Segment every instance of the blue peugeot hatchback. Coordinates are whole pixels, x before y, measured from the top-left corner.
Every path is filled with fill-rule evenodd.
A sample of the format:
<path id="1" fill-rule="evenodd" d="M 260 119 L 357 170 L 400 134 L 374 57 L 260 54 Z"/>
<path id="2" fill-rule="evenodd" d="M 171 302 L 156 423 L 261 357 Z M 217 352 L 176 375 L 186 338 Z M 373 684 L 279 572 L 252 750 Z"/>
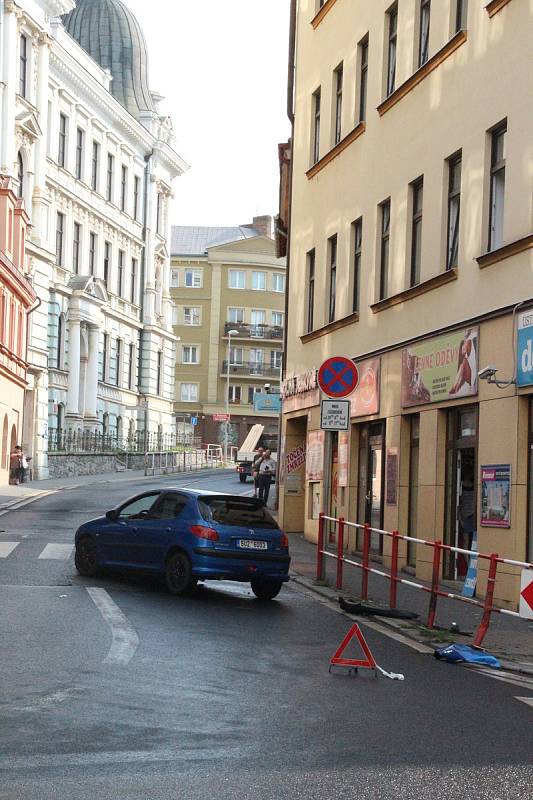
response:
<path id="1" fill-rule="evenodd" d="M 254 498 L 180 489 L 164 489 L 146 492 L 129 499 L 98 519 L 86 523 L 79 528 L 75 537 L 75 566 L 82 576 L 94 576 L 100 567 L 138 570 L 164 575 L 168 591 L 176 596 L 186 594 L 201 580 L 224 579 L 249 582 L 258 599 L 269 600 L 277 596 L 284 582 L 288 581 L 290 560 L 287 538 L 268 511 Z"/>

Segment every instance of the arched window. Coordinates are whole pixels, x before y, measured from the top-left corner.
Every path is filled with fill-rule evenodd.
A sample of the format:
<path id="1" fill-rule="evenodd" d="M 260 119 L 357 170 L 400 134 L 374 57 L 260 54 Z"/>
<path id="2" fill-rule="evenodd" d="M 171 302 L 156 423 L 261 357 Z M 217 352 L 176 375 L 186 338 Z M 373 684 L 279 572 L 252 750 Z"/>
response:
<path id="1" fill-rule="evenodd" d="M 22 154 L 19 150 L 17 158 L 17 168 L 18 190 L 18 196 L 21 200 L 24 196 L 24 164 Z"/>

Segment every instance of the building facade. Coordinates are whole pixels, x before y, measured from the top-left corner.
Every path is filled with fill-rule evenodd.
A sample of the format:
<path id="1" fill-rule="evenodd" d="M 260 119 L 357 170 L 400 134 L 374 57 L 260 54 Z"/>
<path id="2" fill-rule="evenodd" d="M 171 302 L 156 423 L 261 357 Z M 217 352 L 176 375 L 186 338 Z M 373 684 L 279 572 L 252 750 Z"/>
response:
<path id="1" fill-rule="evenodd" d="M 224 442 L 226 399 L 229 372 L 230 445 L 240 446 L 253 424 L 265 425 L 265 433 L 275 436 L 279 428 L 280 405 L 279 399 L 285 308 L 285 260 L 276 257 L 271 217 L 257 217 L 251 225 L 230 228 L 172 227 L 172 255 L 171 296 L 174 303 L 174 332 L 180 339 L 177 348 L 175 397 L 176 418 L 179 431 L 191 433 L 191 418 L 198 421 L 196 434 L 206 443 L 220 444 Z"/>
<path id="2" fill-rule="evenodd" d="M 169 287 L 169 206 L 174 178 L 187 167 L 173 149 L 174 136 L 170 119 L 158 112 L 160 97 L 148 89 L 147 48 L 137 20 L 120 0 L 20 0 L 1 3 L 1 90 L 0 171 L 13 177 L 17 195 L 23 199 L 32 223 L 28 246 L 29 274 L 42 306 L 31 316 L 28 353 L 29 373 L 22 440 L 33 459 L 35 477 L 44 478 L 48 475 L 47 452 L 50 443 L 67 431 L 108 433 L 119 439 L 145 433 L 172 433 L 175 348 Z"/>
<path id="3" fill-rule="evenodd" d="M 532 408 L 532 345 L 529 335 L 533 297 L 533 139 L 531 45 L 533 14 L 530 4 L 516 0 L 486 2 L 409 0 L 365 2 L 361 0 L 300 0 L 296 13 L 294 111 L 287 360 L 283 422 L 285 479 L 281 494 L 281 516 L 286 530 L 300 530 L 316 541 L 319 512 L 470 549 L 476 539 L 479 550 L 521 560 L 533 560 Z M 328 356 L 352 357 L 359 367 L 360 385 L 351 398 L 351 424 L 348 433 L 321 432 L 316 371 Z M 401 552 L 402 564 L 422 578 L 431 577 L 431 548 L 411 546 Z M 515 609 L 519 593 L 519 570 L 511 568 L 497 580 L 496 597 Z M 445 557 L 442 577 L 462 582 L 468 565 L 464 556 Z M 388 545 L 375 535 L 372 544 L 376 556 L 388 559 Z M 485 593 L 486 563 L 481 561 L 478 592 Z M 361 544 L 352 534 L 347 547 L 354 550 Z M 306 451 L 307 466 L 296 455 Z"/>
<path id="4" fill-rule="evenodd" d="M 0 421 L 1 429 L 0 472 L 0 485 L 7 484 L 9 477 L 9 454 L 21 439 L 24 408 L 24 393 L 27 386 L 27 329 L 28 317 L 37 299 L 34 291 L 26 275 L 26 241 L 28 217 L 21 202 L 11 188 L 11 178 L 0 176 Z"/>

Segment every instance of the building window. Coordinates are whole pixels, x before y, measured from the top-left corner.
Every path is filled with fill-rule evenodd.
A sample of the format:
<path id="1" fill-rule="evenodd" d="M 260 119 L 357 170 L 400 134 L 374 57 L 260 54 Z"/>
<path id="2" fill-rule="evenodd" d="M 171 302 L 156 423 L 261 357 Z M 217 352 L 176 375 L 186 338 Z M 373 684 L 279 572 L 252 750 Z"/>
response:
<path id="1" fill-rule="evenodd" d="M 68 121 L 66 115 L 60 112 L 59 129 L 58 161 L 59 166 L 65 168 L 66 162 L 67 147 L 68 127 Z"/>
<path id="2" fill-rule="evenodd" d="M 122 365 L 122 340 L 117 339 L 116 344 L 116 348 L 115 357 L 116 361 L 115 366 L 115 381 L 117 387 L 121 387 L 122 383 L 121 369 Z"/>
<path id="3" fill-rule="evenodd" d="M 117 294 L 120 298 L 123 295 L 124 283 L 125 254 L 123 250 L 119 250 L 118 264 L 117 285 Z"/>
<path id="4" fill-rule="evenodd" d="M 313 163 L 317 163 L 320 157 L 320 129 L 321 107 L 321 89 L 319 88 L 313 93 L 313 123 L 312 146 L 312 159 Z"/>
<path id="5" fill-rule="evenodd" d="M 389 199 L 380 205 L 380 219 L 381 223 L 380 227 L 381 231 L 380 238 L 380 274 L 379 297 L 380 300 L 384 299 L 388 294 L 389 267 L 390 231 L 391 203 Z"/>
<path id="6" fill-rule="evenodd" d="M 84 144 L 85 140 L 85 133 L 82 128 L 78 127 L 77 129 L 76 142 L 76 178 L 81 181 L 83 178 Z"/>
<path id="7" fill-rule="evenodd" d="M 21 151 L 19 151 L 17 158 L 17 169 L 18 191 L 18 198 L 21 199 L 24 197 L 24 163 Z"/>
<path id="8" fill-rule="evenodd" d="M 255 397 L 260 391 L 257 387 L 248 387 L 248 404 L 250 405 L 254 405 L 254 401 Z"/>
<path id="9" fill-rule="evenodd" d="M 163 356 L 162 351 L 159 351 L 157 355 L 157 377 L 156 394 L 161 397 L 163 386 Z"/>
<path id="10" fill-rule="evenodd" d="M 250 329 L 251 336 L 258 337 L 262 337 L 264 334 L 264 328 L 266 320 L 266 314 L 265 310 L 252 310 L 251 315 L 251 331 Z"/>
<path id="11" fill-rule="evenodd" d="M 252 290 L 259 290 L 263 291 L 266 290 L 267 278 L 267 274 L 264 272 L 252 271 Z"/>
<path id="12" fill-rule="evenodd" d="M 343 64 L 341 63 L 334 72 L 334 82 L 335 90 L 334 107 L 335 111 L 334 126 L 334 146 L 340 142 L 342 135 L 342 110 L 343 88 Z"/>
<path id="13" fill-rule="evenodd" d="M 421 0 L 420 5 L 420 18 L 419 41 L 419 59 L 418 66 L 421 67 L 429 60 L 429 40 L 430 28 L 431 6 L 431 0 Z"/>
<path id="14" fill-rule="evenodd" d="M 328 240 L 329 259 L 329 294 L 328 317 L 328 322 L 332 322 L 335 320 L 336 308 L 336 292 L 337 252 L 337 236 L 335 235 Z"/>
<path id="15" fill-rule="evenodd" d="M 200 307 L 184 307 L 184 324 L 191 326 L 196 326 L 200 325 Z"/>
<path id="16" fill-rule="evenodd" d="M 55 365 L 58 370 L 63 368 L 63 360 L 64 338 L 64 315 L 60 313 L 58 320 L 57 345 L 56 361 L 56 365 Z"/>
<path id="17" fill-rule="evenodd" d="M 352 311 L 357 312 L 359 308 L 359 296 L 361 271 L 362 249 L 363 221 L 361 217 L 353 223 L 353 240 L 354 244 L 353 259 L 353 276 L 352 299 Z"/>
<path id="18" fill-rule="evenodd" d="M 121 211 L 126 212 L 127 206 L 127 192 L 128 174 L 128 170 L 126 166 L 122 164 L 121 173 Z"/>
<path id="19" fill-rule="evenodd" d="M 171 288 L 175 288 L 179 287 L 179 270 L 175 269 L 173 269 L 172 271 L 171 269 L 170 284 Z"/>
<path id="20" fill-rule="evenodd" d="M 244 364 L 244 353 L 243 348 L 239 347 L 231 347 L 230 350 L 230 365 L 234 366 L 238 366 Z"/>
<path id="21" fill-rule="evenodd" d="M 283 355 L 282 351 L 271 351 L 271 369 L 281 369 Z"/>
<path id="22" fill-rule="evenodd" d="M 451 269 L 458 266 L 459 232 L 460 222 L 462 157 L 460 153 L 448 160 L 448 208 L 447 231 L 447 247 L 446 268 Z"/>
<path id="23" fill-rule="evenodd" d="M 97 235 L 93 232 L 90 233 L 89 248 L 89 274 L 93 276 L 96 274 L 96 265 L 97 243 Z"/>
<path id="24" fill-rule="evenodd" d="M 107 173 L 106 196 L 108 201 L 112 203 L 113 197 L 113 190 L 114 168 L 114 156 L 108 153 L 107 160 Z"/>
<path id="25" fill-rule="evenodd" d="M 262 366 L 264 362 L 264 351 L 260 349 L 256 349 L 252 348 L 250 351 L 250 366 L 252 371 L 259 369 L 262 373 Z"/>
<path id="26" fill-rule="evenodd" d="M 131 267 L 131 273 L 130 296 L 130 301 L 132 304 L 136 304 L 137 298 L 137 285 L 138 265 L 138 261 L 136 258 L 132 258 Z"/>
<path id="27" fill-rule="evenodd" d="M 156 222 L 156 230 L 158 234 L 161 234 L 162 214 L 162 196 L 159 192 L 157 195 Z"/>
<path id="28" fill-rule="evenodd" d="M 98 191 L 98 177 L 99 173 L 100 151 L 100 145 L 97 141 L 93 141 L 92 148 L 92 163 L 91 182 L 91 186 L 94 191 Z"/>
<path id="29" fill-rule="evenodd" d="M 229 385 L 229 404 L 241 404 L 241 386 Z"/>
<path id="30" fill-rule="evenodd" d="M 491 165 L 490 198 L 489 239 L 489 252 L 503 246 L 503 231 L 505 184 L 505 141 L 508 124 L 504 123 L 491 132 Z"/>
<path id="31" fill-rule="evenodd" d="M 308 291 L 307 314 L 307 332 L 313 331 L 314 327 L 314 310 L 315 288 L 315 251 L 314 249 L 307 253 L 307 279 Z"/>
<path id="32" fill-rule="evenodd" d="M 202 288 L 202 270 L 187 269 L 185 272 L 185 288 L 193 288 L 195 289 Z"/>
<path id="33" fill-rule="evenodd" d="M 134 344 L 130 342 L 129 347 L 128 374 L 128 389 L 132 390 L 134 382 L 134 358 L 135 354 L 134 349 Z"/>
<path id="34" fill-rule="evenodd" d="M 57 213 L 56 230 L 56 262 L 58 266 L 64 266 L 64 243 L 65 221 L 65 215 L 59 212 Z"/>
<path id="35" fill-rule="evenodd" d="M 187 345 L 182 346 L 182 364 L 200 364 L 199 355 L 199 349 L 197 346 Z"/>
<path id="36" fill-rule="evenodd" d="M 27 96 L 27 87 L 28 65 L 28 40 L 25 35 L 21 35 L 20 38 L 19 67 L 19 94 L 26 99 Z"/>
<path id="37" fill-rule="evenodd" d="M 368 84 L 368 66 L 369 44 L 368 34 L 358 47 L 359 51 L 359 122 L 366 121 L 367 94 Z"/>
<path id="38" fill-rule="evenodd" d="M 281 274 L 273 273 L 273 292 L 285 293 L 285 275 Z"/>
<path id="39" fill-rule="evenodd" d="M 228 322 L 236 325 L 244 323 L 244 309 L 231 307 L 232 308 L 228 308 Z"/>
<path id="40" fill-rule="evenodd" d="M 462 30 L 467 28 L 468 0 L 456 0 L 455 28 L 456 33 Z"/>
<path id="41" fill-rule="evenodd" d="M 133 215 L 135 220 L 137 221 L 139 220 L 140 202 L 140 179 L 137 175 L 134 178 L 133 207 Z"/>
<path id="42" fill-rule="evenodd" d="M 106 241 L 104 245 L 104 266 L 103 279 L 107 289 L 108 286 L 109 278 L 111 263 L 111 258 L 112 246 L 110 242 Z"/>
<path id="43" fill-rule="evenodd" d="M 271 323 L 273 327 L 277 327 L 284 328 L 284 312 L 274 311 L 273 310 L 271 318 Z"/>
<path id="44" fill-rule="evenodd" d="M 423 210 L 423 177 L 411 184 L 412 212 L 411 245 L 411 262 L 410 285 L 414 286 L 420 283 L 421 275 L 422 230 Z"/>
<path id="45" fill-rule="evenodd" d="M 102 352 L 101 369 L 100 379 L 103 383 L 107 381 L 108 364 L 109 340 L 109 335 L 106 333 L 103 334 Z"/>
<path id="46" fill-rule="evenodd" d="M 387 12 L 388 22 L 388 48 L 387 71 L 387 97 L 395 90 L 396 75 L 397 41 L 397 33 L 398 11 L 396 4 Z"/>
<path id="47" fill-rule="evenodd" d="M 236 270 L 229 270 L 229 289 L 246 289 L 246 274 L 244 271 Z"/>
<path id="48" fill-rule="evenodd" d="M 81 241 L 81 224 L 76 222 L 75 221 L 73 228 L 73 271 L 75 275 L 79 274 L 80 270 L 80 263 Z"/>
<path id="49" fill-rule="evenodd" d="M 197 403 L 199 394 L 198 389 L 198 384 L 188 383 L 182 383 L 180 396 L 181 398 L 181 402 L 186 402 Z"/>

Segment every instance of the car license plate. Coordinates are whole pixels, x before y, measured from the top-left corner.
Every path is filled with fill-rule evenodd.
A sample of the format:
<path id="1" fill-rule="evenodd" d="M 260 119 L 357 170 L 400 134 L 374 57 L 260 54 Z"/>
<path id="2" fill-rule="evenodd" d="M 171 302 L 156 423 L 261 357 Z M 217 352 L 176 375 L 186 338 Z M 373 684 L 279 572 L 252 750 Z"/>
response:
<path id="1" fill-rule="evenodd" d="M 248 540 L 238 540 L 238 547 L 242 549 L 261 550 L 268 550 L 268 544 L 266 541 Z"/>

